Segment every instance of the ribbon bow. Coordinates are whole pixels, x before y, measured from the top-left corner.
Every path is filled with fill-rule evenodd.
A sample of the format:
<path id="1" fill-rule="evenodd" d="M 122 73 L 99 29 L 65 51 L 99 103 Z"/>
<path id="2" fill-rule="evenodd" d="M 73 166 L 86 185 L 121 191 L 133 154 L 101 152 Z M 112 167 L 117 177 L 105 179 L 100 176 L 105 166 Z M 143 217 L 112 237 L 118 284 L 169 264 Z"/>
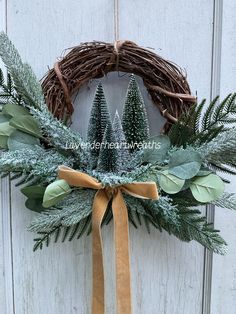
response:
<path id="1" fill-rule="evenodd" d="M 94 197 L 92 213 L 92 243 L 93 247 L 92 251 L 93 257 L 93 287 L 92 310 L 93 314 L 105 314 L 105 298 L 103 256 L 103 252 L 101 230 L 101 226 L 109 201 L 112 200 L 112 208 L 114 223 L 115 255 L 116 257 L 116 288 L 117 314 L 132 314 L 131 303 L 131 292 L 129 244 L 128 211 L 124 200 L 122 194 L 124 192 L 135 197 L 145 199 L 158 199 L 158 192 L 155 182 L 142 182 L 125 184 L 115 187 L 105 187 L 94 178 L 84 173 L 77 171 L 65 166 L 60 166 L 58 172 L 58 177 L 65 180 L 68 184 L 72 186 L 88 188 L 98 190 Z"/>

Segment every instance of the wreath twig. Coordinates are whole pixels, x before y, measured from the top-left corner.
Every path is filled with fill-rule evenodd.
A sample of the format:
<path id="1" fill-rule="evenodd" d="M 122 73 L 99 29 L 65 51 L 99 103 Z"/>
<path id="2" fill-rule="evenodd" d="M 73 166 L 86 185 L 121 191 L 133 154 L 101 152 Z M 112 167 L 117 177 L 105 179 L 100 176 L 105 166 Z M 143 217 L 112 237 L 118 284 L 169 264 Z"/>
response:
<path id="1" fill-rule="evenodd" d="M 74 92 L 92 79 L 100 78 L 110 72 L 116 71 L 120 71 L 128 73 L 133 73 L 141 77 L 154 103 L 159 109 L 161 113 L 167 120 L 165 127 L 165 131 L 169 130 L 170 125 L 177 121 L 182 113 L 188 113 L 191 106 L 196 102 L 196 98 L 191 95 L 190 89 L 184 73 L 178 66 L 171 62 L 164 59 L 153 52 L 143 48 L 130 41 L 116 41 L 114 44 L 101 42 L 87 42 L 75 47 L 50 70 L 43 80 L 42 84 L 47 104 L 50 110 L 56 117 L 61 119 L 70 118 L 73 112 L 73 107 L 71 98 Z"/>

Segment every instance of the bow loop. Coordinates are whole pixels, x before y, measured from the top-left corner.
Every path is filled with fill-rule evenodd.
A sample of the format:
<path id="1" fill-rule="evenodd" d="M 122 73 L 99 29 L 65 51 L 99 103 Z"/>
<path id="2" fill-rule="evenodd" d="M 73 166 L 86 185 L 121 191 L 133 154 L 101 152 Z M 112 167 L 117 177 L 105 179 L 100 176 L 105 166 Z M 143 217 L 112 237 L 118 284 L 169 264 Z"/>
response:
<path id="1" fill-rule="evenodd" d="M 127 184 L 121 186 L 121 190 L 130 195 L 138 198 L 147 199 L 157 200 L 159 198 L 157 188 L 155 183 L 153 182 L 139 182 L 135 183 Z"/>
<path id="2" fill-rule="evenodd" d="M 102 189 L 103 187 L 103 185 L 94 178 L 86 174 L 79 171 L 73 170 L 72 168 L 65 166 L 59 166 L 58 171 L 58 176 L 60 179 L 64 179 L 68 184 L 72 186 L 88 188 L 95 189 Z"/>

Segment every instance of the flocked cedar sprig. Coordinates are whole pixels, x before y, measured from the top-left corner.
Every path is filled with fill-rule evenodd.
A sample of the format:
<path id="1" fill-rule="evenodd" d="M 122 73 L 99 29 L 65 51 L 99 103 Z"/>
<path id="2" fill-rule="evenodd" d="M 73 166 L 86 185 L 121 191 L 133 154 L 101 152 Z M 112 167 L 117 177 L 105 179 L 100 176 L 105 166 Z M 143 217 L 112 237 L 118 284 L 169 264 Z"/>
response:
<path id="1" fill-rule="evenodd" d="M 4 32 L 0 32 L 0 55 L 5 65 L 13 80 L 15 87 L 17 91 L 22 97 L 26 104 L 34 106 L 40 107 L 44 105 L 44 99 L 41 86 L 30 66 L 26 63 L 23 63 L 19 54 L 12 43 Z"/>
<path id="2" fill-rule="evenodd" d="M 219 207 L 224 208 L 235 210 L 236 208 L 236 198 L 234 193 L 229 193 L 225 192 L 222 196 L 222 197 L 212 202 L 212 204 L 213 204 Z"/>
<path id="3" fill-rule="evenodd" d="M 232 129 L 225 130 L 217 135 L 213 140 L 207 143 L 200 146 L 199 151 L 202 156 L 205 160 L 207 162 L 217 171 L 218 171 L 230 174 L 236 174 L 236 128 L 230 128 Z"/>
<path id="4" fill-rule="evenodd" d="M 69 166 L 72 166 L 74 161 L 72 157 L 66 157 L 61 154 L 57 151 L 53 149 L 45 151 L 42 147 L 36 146 L 35 145 L 34 149 L 27 149 L 29 148 L 19 150 L 2 152 L 0 156 L 0 173 L 11 173 L 9 172 L 17 173 L 23 175 L 27 178 L 27 181 L 32 180 L 39 182 L 49 183 L 56 179 L 58 166 L 62 164 Z"/>
<path id="5" fill-rule="evenodd" d="M 30 111 L 35 119 L 37 120 L 43 131 L 46 138 L 51 145 L 60 151 L 63 151 L 66 156 L 70 155 L 76 157 L 79 165 L 84 167 L 87 162 L 88 157 L 85 149 L 83 149 L 83 142 L 82 138 L 79 133 L 74 132 L 60 121 L 53 117 L 53 116 L 49 111 L 45 105 L 43 108 L 39 109 L 31 108 Z"/>
<path id="6" fill-rule="evenodd" d="M 95 191 L 86 189 L 88 190 L 82 189 L 84 190 L 78 190 L 74 192 L 66 199 L 57 205 L 54 209 L 46 210 L 40 215 L 37 216 L 31 223 L 29 230 L 37 232 L 40 231 L 45 231 L 49 229 L 60 225 L 66 227 L 76 224 L 90 215 L 92 211 L 92 207 L 93 199 L 95 195 Z"/>
<path id="7" fill-rule="evenodd" d="M 180 220 L 179 218 L 180 225 L 177 229 L 174 225 L 167 225 L 162 227 L 173 234 L 180 239 L 184 241 L 189 241 L 194 240 L 198 242 L 210 250 L 216 253 L 221 254 L 225 254 L 227 250 L 226 247 L 227 244 L 223 238 L 219 234 L 219 230 L 215 230 L 213 225 L 207 222 L 206 218 L 202 216 L 201 212 L 199 210 L 190 208 L 182 207 L 184 208 L 179 207 L 179 214 Z"/>

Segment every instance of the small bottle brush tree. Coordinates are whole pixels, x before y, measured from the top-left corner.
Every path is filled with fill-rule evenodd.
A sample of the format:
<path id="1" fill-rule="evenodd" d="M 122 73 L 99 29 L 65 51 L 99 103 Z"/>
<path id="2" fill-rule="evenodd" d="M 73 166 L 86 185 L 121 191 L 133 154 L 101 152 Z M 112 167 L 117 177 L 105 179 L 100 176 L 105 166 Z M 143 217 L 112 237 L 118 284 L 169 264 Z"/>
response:
<path id="1" fill-rule="evenodd" d="M 132 75 L 129 84 L 128 88 L 124 107 L 123 111 L 122 124 L 127 143 L 131 145 L 130 151 L 132 152 L 138 148 L 138 144 L 143 143 L 149 136 L 149 128 L 146 109 L 145 110 L 145 105 L 141 94 L 134 75 Z"/>
<path id="2" fill-rule="evenodd" d="M 87 134 L 87 142 L 91 145 L 90 150 L 90 166 L 92 169 L 96 168 L 101 145 L 107 124 L 111 124 L 110 115 L 108 110 L 107 103 L 105 97 L 103 88 L 100 82 L 96 90 L 90 115 Z"/>
<path id="3" fill-rule="evenodd" d="M 128 149 L 126 140 L 122 125 L 118 112 L 119 111 L 116 111 L 112 126 L 114 131 L 115 141 L 116 139 L 116 145 L 118 145 L 117 150 L 118 160 L 117 165 L 118 163 L 119 170 L 125 170 L 126 168 L 127 163 L 130 159 L 130 154 Z"/>
<path id="4" fill-rule="evenodd" d="M 98 162 L 98 167 L 96 168 L 100 171 L 105 172 L 116 172 L 118 169 L 118 155 L 115 141 L 116 141 L 113 129 L 111 123 L 108 123 L 106 127 L 103 139 L 101 146 L 100 151 Z"/>

